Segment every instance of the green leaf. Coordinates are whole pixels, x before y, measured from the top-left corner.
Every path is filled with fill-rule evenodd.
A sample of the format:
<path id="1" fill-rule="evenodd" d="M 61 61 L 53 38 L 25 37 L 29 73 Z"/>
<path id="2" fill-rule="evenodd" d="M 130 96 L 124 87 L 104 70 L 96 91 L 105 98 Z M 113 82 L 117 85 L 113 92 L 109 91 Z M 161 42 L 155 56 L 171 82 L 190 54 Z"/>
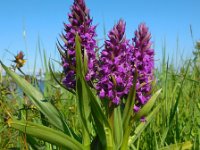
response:
<path id="1" fill-rule="evenodd" d="M 75 43 L 76 57 L 76 75 L 79 76 L 77 75 L 85 77 L 83 76 L 86 75 L 82 72 L 84 71 L 83 65 L 82 61 L 83 63 L 82 58 L 82 54 L 81 49 L 80 38 L 77 34 L 75 38 Z"/>
<path id="2" fill-rule="evenodd" d="M 134 78 L 133 85 L 130 90 L 128 96 L 127 100 L 126 101 L 125 108 L 123 112 L 123 127 L 124 131 L 126 130 L 129 124 L 130 119 L 133 113 L 133 109 L 135 100 L 136 91 L 136 87 L 137 73 L 135 73 Z"/>
<path id="3" fill-rule="evenodd" d="M 190 141 L 186 141 L 186 142 L 174 144 L 172 144 L 168 146 L 162 148 L 159 150 L 187 150 L 192 149 L 192 143 Z"/>
<path id="4" fill-rule="evenodd" d="M 76 80 L 77 84 L 76 92 L 78 105 L 80 119 L 83 125 L 83 133 L 82 131 L 83 137 L 83 145 L 84 143 L 85 147 L 89 147 L 90 143 L 90 135 L 91 131 L 90 116 L 91 110 L 90 106 L 90 102 L 89 102 L 90 100 L 88 96 L 87 90 L 86 89 L 82 83 L 84 82 L 82 78 L 82 82 L 80 78 L 79 78 Z"/>
<path id="5" fill-rule="evenodd" d="M 162 90 L 163 89 L 161 89 L 157 91 L 150 99 L 141 109 L 140 111 L 135 114 L 134 119 L 135 120 L 136 119 L 140 119 L 142 117 L 147 115 L 152 108 L 157 98 Z"/>
<path id="6" fill-rule="evenodd" d="M 70 130 L 69 130 L 68 126 L 64 120 L 63 118 L 58 111 L 50 102 L 46 101 L 45 100 L 44 102 L 45 98 L 42 93 L 41 93 L 34 87 L 24 79 L 12 71 L 8 68 L 0 61 L 1 64 L 4 69 L 12 78 L 18 85 L 23 91 L 26 95 L 30 97 L 30 99 L 34 104 L 48 119 L 50 123 L 59 129 L 65 132 L 66 134 L 71 135 L 72 135 Z"/>
<path id="7" fill-rule="evenodd" d="M 81 150 L 83 149 L 83 146 L 78 142 L 72 138 L 65 134 L 61 132 L 51 128 L 45 126 L 30 122 L 26 121 L 20 121 L 9 119 L 8 121 L 8 125 L 11 127 L 21 131 L 31 136 L 33 136 L 43 140 L 52 144 L 53 144 L 57 145 L 66 149 Z"/>
<path id="8" fill-rule="evenodd" d="M 115 145 L 115 148 L 116 150 L 119 149 L 122 143 L 123 139 L 123 127 L 121 114 L 120 107 L 118 107 L 114 109 L 114 130 L 113 132 L 115 133 L 113 133 Z"/>
<path id="9" fill-rule="evenodd" d="M 90 106 L 90 99 L 88 95 L 87 89 L 85 88 L 86 82 L 84 78 L 85 73 L 84 72 L 82 61 L 82 57 L 81 48 L 80 39 L 78 35 L 76 35 L 75 40 L 76 59 L 76 98 L 77 98 L 79 113 L 81 123 L 82 121 L 83 128 L 82 132 L 83 136 L 83 144 L 85 147 L 85 149 L 89 149 L 91 143 L 90 140 L 91 127 L 90 120 L 91 109 Z"/>
<path id="10" fill-rule="evenodd" d="M 113 149 L 113 138 L 110 126 L 106 117 L 97 101 L 97 99 L 94 95 L 89 86 L 85 80 L 85 72 L 84 67 L 82 62 L 82 58 L 81 47 L 79 37 L 77 34 L 75 39 L 76 45 L 76 80 L 77 84 L 76 87 L 77 97 L 80 114 L 81 121 L 83 122 L 84 128 L 84 132 L 83 136 L 84 136 L 83 140 L 85 140 L 84 144 L 87 149 L 87 145 L 90 142 L 89 135 L 91 128 L 89 124 L 91 119 L 89 119 L 89 118 L 91 111 L 93 116 L 96 124 L 97 129 L 96 130 L 101 142 L 105 141 L 106 138 L 106 150 L 107 149 Z M 103 142 L 102 145 L 105 145 Z M 101 132 L 103 131 L 104 133 Z"/>
<path id="11" fill-rule="evenodd" d="M 87 84 L 86 87 L 88 90 L 91 101 L 91 109 L 93 117 L 95 122 L 95 126 L 97 127 L 96 132 L 97 130 L 97 134 L 98 134 L 101 141 L 105 141 L 106 139 L 106 149 L 109 150 L 109 149 L 112 150 L 114 146 L 113 145 L 113 137 L 110 125 L 100 105 L 101 104 L 99 104 L 97 99 L 88 86 Z M 104 145 L 104 143 L 101 144 Z M 103 134 L 102 132 L 103 130 Z"/>
<path id="12" fill-rule="evenodd" d="M 84 84 L 85 88 L 86 88 L 90 99 L 91 105 L 92 116 L 93 116 L 95 122 L 95 126 L 98 128 L 96 129 L 98 136 L 99 134 L 100 141 L 103 141 L 102 145 L 105 145 L 104 141 L 106 140 L 106 148 L 108 150 L 112 150 L 114 146 L 113 139 L 112 131 L 109 123 L 106 116 L 103 111 L 97 98 L 93 93 L 87 84 Z M 101 132 L 103 131 L 104 133 Z"/>
<path id="13" fill-rule="evenodd" d="M 141 122 L 136 128 L 134 131 L 134 135 L 129 138 L 128 144 L 130 147 L 132 143 L 133 144 L 141 134 L 144 130 L 149 124 L 152 120 L 158 111 L 160 110 L 161 104 L 157 105 L 159 106 L 155 106 L 157 107 L 145 118 L 145 122 Z"/>
<path id="14" fill-rule="evenodd" d="M 134 76 L 133 85 L 130 90 L 128 96 L 127 100 L 126 101 L 125 108 L 123 112 L 123 139 L 121 147 L 121 150 L 126 150 L 128 145 L 128 139 L 131 131 L 132 125 L 131 123 L 130 125 L 130 119 L 133 114 L 133 109 L 135 101 L 136 90 L 136 86 L 137 76 L 137 74 L 138 76 L 137 71 Z"/>
<path id="15" fill-rule="evenodd" d="M 156 99 L 160 93 L 161 91 L 161 89 L 157 91 L 151 98 L 144 106 L 141 110 L 134 115 L 130 123 L 129 121 L 128 124 L 126 127 L 125 129 L 124 127 L 124 136 L 122 145 L 121 149 L 123 150 L 127 149 L 129 136 L 131 131 L 132 127 L 131 127 L 134 121 L 141 118 L 142 117 L 147 115 L 152 108 L 154 104 Z M 133 110 L 133 107 L 132 108 Z"/>

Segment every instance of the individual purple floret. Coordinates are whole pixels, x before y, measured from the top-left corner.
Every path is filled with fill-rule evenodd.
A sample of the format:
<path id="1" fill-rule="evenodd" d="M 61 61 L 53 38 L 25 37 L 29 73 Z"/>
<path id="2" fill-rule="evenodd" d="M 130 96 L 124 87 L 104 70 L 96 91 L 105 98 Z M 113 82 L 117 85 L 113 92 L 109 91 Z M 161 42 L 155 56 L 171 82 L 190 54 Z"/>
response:
<path id="1" fill-rule="evenodd" d="M 96 26 L 92 26 L 92 20 L 89 15 L 89 11 L 86 7 L 84 0 L 75 0 L 74 3 L 71 8 L 71 12 L 68 16 L 69 24 L 64 24 L 65 28 L 65 32 L 67 32 L 61 37 L 65 40 L 63 40 L 65 43 L 64 47 L 60 46 L 64 51 L 64 57 L 62 54 L 62 62 L 64 70 L 65 77 L 63 80 L 63 84 L 69 89 L 75 89 L 76 83 L 76 71 L 75 73 L 76 68 L 75 47 L 75 37 L 77 33 L 80 37 L 81 46 L 82 54 L 84 54 L 84 50 L 86 50 L 86 52 L 88 59 L 88 70 L 87 70 L 85 79 L 88 81 L 93 80 L 95 77 L 96 72 L 97 68 L 95 64 L 96 64 L 96 57 L 94 49 L 96 48 L 96 43 L 95 39 L 96 35 L 95 30 Z"/>
<path id="2" fill-rule="evenodd" d="M 141 24 L 140 24 L 137 31 L 135 31 L 135 38 L 133 38 L 133 42 L 134 48 L 133 53 L 132 60 L 131 60 L 133 64 L 137 70 L 138 74 L 138 77 L 136 85 L 136 100 L 134 108 L 134 111 L 137 112 L 140 110 L 141 106 L 145 104 L 150 98 L 151 92 L 152 89 L 151 84 L 154 79 L 153 71 L 154 67 L 154 50 L 152 49 L 151 48 L 152 43 L 150 41 L 151 35 L 149 31 L 147 26 L 143 23 Z M 134 74 L 135 70 L 135 68 L 133 71 Z"/>
<path id="3" fill-rule="evenodd" d="M 133 76 L 132 75 L 131 69 L 131 65 L 128 61 L 129 52 L 131 51 L 132 46 L 129 45 L 129 41 L 127 40 L 126 39 L 124 35 L 125 31 L 125 22 L 121 19 L 113 28 L 109 33 L 108 35 L 109 39 L 105 41 L 105 48 L 106 49 L 102 50 L 99 64 L 99 77 L 98 75 L 99 80 L 96 86 L 96 88 L 98 92 L 99 97 L 102 99 L 106 98 L 110 100 L 116 105 L 120 104 L 120 99 L 124 96 L 128 94 L 129 90 L 132 85 Z"/>

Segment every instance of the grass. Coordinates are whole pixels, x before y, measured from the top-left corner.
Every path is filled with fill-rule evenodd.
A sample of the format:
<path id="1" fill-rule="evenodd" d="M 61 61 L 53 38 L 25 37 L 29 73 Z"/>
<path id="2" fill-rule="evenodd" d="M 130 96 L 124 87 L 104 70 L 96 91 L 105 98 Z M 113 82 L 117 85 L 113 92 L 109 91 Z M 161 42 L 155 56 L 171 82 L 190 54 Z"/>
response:
<path id="1" fill-rule="evenodd" d="M 196 61 L 190 60 L 186 60 L 180 68 L 179 70 L 175 69 L 174 65 L 167 62 L 163 61 L 161 69 L 156 71 L 156 75 L 158 80 L 156 88 L 162 88 L 163 92 L 160 98 L 156 103 L 161 103 L 162 106 L 159 112 L 149 126 L 141 135 L 138 141 L 137 146 L 141 149 L 159 149 L 166 146 L 166 149 L 173 149 L 167 146 L 171 144 L 186 143 L 181 149 L 186 149 L 192 143 L 193 145 L 192 149 L 200 149 L 200 128 L 199 130 L 200 123 L 199 114 L 200 94 L 199 92 L 200 88 L 199 76 L 200 78 L 199 69 L 200 69 L 197 65 Z M 189 140 L 191 143 L 188 143 Z"/>
<path id="2" fill-rule="evenodd" d="M 128 142 L 130 149 L 137 150 L 143 149 L 146 150 L 190 149 L 196 150 L 200 148 L 200 79 L 199 50 L 197 47 L 196 50 L 195 57 L 184 61 L 183 65 L 178 68 L 172 63 L 169 62 L 165 55 L 163 56 L 160 67 L 155 70 L 156 82 L 154 86 L 155 91 L 162 89 L 161 95 L 156 101 L 155 107 L 154 111 L 150 112 L 147 118 L 146 117 L 147 122 L 136 122 L 136 123 L 131 131 L 131 137 Z M 14 82 L 8 75 L 2 76 L 2 72 L 0 72 L 0 133 L 0 149 L 42 149 L 47 150 L 58 149 L 62 149 L 62 147 L 45 142 L 27 134 L 9 127 L 9 117 L 12 116 L 19 120 L 21 119 L 34 122 L 48 127 L 52 127 L 50 121 L 57 118 L 48 118 L 43 114 L 52 112 L 43 112 L 43 109 L 38 109 L 26 94 L 22 93 L 20 95 L 19 90 L 13 87 Z M 76 97 L 65 89 L 55 81 L 55 76 L 51 74 L 57 72 L 52 68 L 52 73 L 49 67 L 50 63 L 52 67 L 56 62 L 48 63 L 44 50 L 43 52 L 39 47 L 37 54 L 39 53 L 45 71 L 46 70 L 44 86 L 43 91 L 39 88 L 37 79 L 35 77 L 35 71 L 28 81 L 44 94 L 43 101 L 53 104 L 52 111 L 56 108 L 61 113 L 63 118 L 67 123 L 69 129 L 73 128 L 75 133 L 79 136 L 74 139 L 81 140 L 78 138 L 81 134 L 81 125 L 78 120 L 79 118 L 78 107 L 76 101 L 77 101 Z M 60 75 L 58 72 L 56 76 L 60 82 Z M 95 135 L 94 131 L 90 131 Z M 163 49 L 165 53 L 165 46 Z M 35 56 L 35 63 L 37 60 Z M 37 132 L 42 132 L 38 130 Z"/>

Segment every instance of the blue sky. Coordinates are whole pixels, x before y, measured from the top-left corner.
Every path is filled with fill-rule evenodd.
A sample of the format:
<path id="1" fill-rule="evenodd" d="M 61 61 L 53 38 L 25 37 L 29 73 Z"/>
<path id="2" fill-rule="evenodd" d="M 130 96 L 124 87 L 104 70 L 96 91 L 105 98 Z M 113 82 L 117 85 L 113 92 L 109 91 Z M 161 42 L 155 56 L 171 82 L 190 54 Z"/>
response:
<path id="1" fill-rule="evenodd" d="M 91 0 L 86 0 L 87 5 L 93 18 L 93 24 L 98 24 L 97 31 L 98 37 L 99 39 L 103 38 L 103 27 L 105 23 L 107 33 L 117 21 L 122 17 L 126 22 L 126 34 L 127 38 L 131 39 L 137 26 L 142 22 L 146 22 L 152 34 L 152 40 L 155 44 L 156 60 L 158 65 L 162 58 L 162 46 L 165 38 L 166 42 L 167 53 L 170 57 L 175 56 L 177 47 L 177 38 L 179 42 L 179 50 L 178 54 L 184 53 L 184 56 L 191 57 L 193 48 L 192 41 L 190 34 L 190 25 L 192 25 L 195 40 L 200 40 L 200 19 L 198 19 L 200 15 L 199 7 L 200 5 L 200 0 L 122 0 L 101 0 L 97 1 Z M 70 5 L 73 3 L 73 0 L 58 0 L 60 1 L 52 0 L 51 1 L 45 0 L 0 0 L 0 59 L 8 65 L 12 62 L 13 56 L 4 49 L 6 49 L 15 54 L 21 50 L 25 52 L 28 63 L 24 69 L 27 71 L 31 71 L 34 61 L 39 39 L 40 39 L 42 49 L 45 49 L 48 57 L 59 59 L 59 55 L 55 47 L 56 39 L 59 38 L 59 34 L 63 31 L 63 22 L 68 22 L 67 17 Z M 37 54 L 37 69 L 41 68 L 40 60 Z M 26 53 L 26 46 L 28 51 Z"/>

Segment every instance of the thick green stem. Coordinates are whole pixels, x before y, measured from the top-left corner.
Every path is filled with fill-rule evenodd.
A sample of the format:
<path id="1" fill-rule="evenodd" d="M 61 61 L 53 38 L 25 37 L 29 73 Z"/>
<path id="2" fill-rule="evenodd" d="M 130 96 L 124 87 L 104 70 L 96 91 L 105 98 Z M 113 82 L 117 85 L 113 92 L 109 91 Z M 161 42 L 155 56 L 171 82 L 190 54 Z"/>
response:
<path id="1" fill-rule="evenodd" d="M 108 114 L 108 118 L 110 126 L 111 126 L 112 132 L 113 134 L 114 126 L 114 107 L 112 104 L 111 107 L 109 109 Z"/>
<path id="2" fill-rule="evenodd" d="M 121 147 L 121 149 L 119 150 L 127 150 L 128 148 L 128 141 L 131 130 L 131 127 L 130 126 L 125 130 L 123 140 Z"/>

